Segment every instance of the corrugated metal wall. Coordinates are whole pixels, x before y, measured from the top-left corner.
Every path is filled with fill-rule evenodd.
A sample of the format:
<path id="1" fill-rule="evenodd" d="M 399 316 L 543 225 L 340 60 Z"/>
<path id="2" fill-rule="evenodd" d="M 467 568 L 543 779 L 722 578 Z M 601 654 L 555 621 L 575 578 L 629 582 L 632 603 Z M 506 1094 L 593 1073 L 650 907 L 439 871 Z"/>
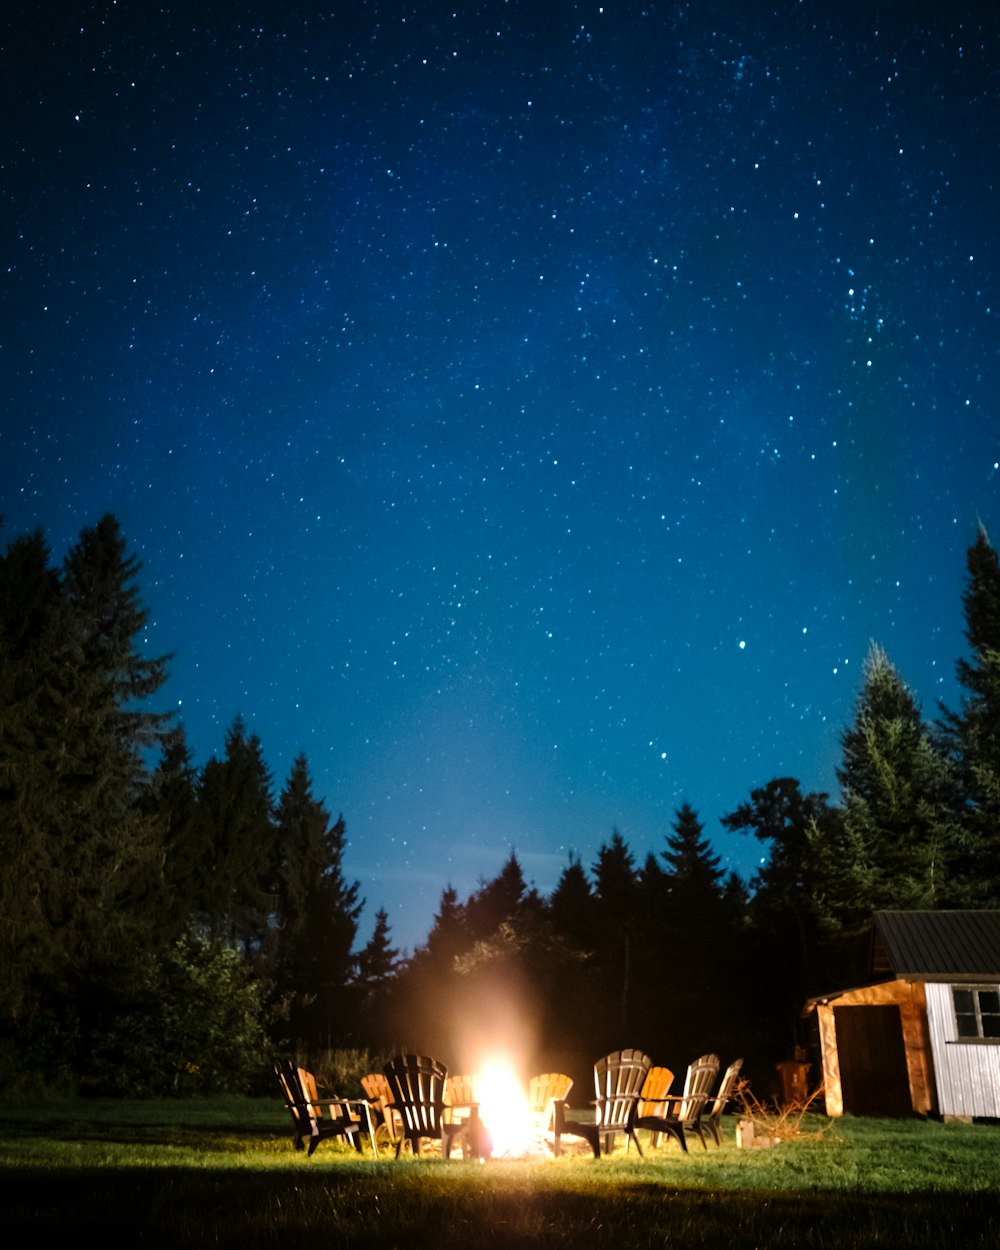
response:
<path id="1" fill-rule="evenodd" d="M 938 1097 L 938 1110 L 944 1116 L 979 1116 L 1000 1117 L 1000 1044 L 958 1042 L 952 1000 L 952 986 L 942 983 L 927 983 L 925 987 L 927 1012 Z"/>

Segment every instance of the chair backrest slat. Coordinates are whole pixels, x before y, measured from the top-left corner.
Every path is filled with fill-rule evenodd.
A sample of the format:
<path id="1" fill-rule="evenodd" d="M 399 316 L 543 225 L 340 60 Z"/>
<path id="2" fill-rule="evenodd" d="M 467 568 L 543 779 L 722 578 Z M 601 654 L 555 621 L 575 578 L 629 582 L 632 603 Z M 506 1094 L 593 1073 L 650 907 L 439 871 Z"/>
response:
<path id="1" fill-rule="evenodd" d="M 401 1055 L 388 1060 L 384 1069 L 396 1110 L 400 1113 L 406 1133 L 424 1136 L 440 1136 L 445 1102 L 446 1066 L 429 1056 Z"/>
<path id="2" fill-rule="evenodd" d="M 701 1115 L 718 1073 L 719 1060 L 716 1055 L 711 1054 L 703 1056 L 690 1065 L 686 1077 L 682 1103 L 677 1117 L 683 1122 L 695 1121 Z"/>
<path id="3" fill-rule="evenodd" d="M 598 1124 L 607 1129 L 626 1129 L 635 1113 L 637 1100 L 651 1065 L 650 1057 L 638 1050 L 629 1049 L 613 1053 L 597 1061 L 594 1072 Z"/>

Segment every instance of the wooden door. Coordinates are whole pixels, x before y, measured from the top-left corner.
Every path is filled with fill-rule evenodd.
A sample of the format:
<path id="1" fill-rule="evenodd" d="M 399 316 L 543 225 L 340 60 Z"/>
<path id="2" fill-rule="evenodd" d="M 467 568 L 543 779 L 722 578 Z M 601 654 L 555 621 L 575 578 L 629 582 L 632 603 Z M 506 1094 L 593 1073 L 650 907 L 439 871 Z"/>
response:
<path id="1" fill-rule="evenodd" d="M 899 1006 L 892 1005 L 837 1007 L 834 1012 L 844 1109 L 848 1114 L 876 1116 L 902 1116 L 913 1114 Z"/>

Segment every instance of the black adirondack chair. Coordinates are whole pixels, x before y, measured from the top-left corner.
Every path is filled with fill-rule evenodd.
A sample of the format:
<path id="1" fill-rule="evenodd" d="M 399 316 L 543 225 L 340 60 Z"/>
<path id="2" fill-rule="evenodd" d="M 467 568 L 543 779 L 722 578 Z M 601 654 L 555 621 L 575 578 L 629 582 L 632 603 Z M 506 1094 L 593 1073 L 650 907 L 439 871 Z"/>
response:
<path id="1" fill-rule="evenodd" d="M 361 1133 L 367 1132 L 372 1143 L 373 1151 L 377 1152 L 368 1103 L 364 1100 L 352 1100 L 338 1097 L 325 1099 L 318 1098 L 314 1075 L 286 1059 L 276 1064 L 275 1069 L 286 1105 L 292 1117 L 294 1126 L 293 1141 L 296 1150 L 302 1150 L 308 1140 L 308 1155 L 312 1156 L 320 1142 L 328 1137 L 343 1136 L 350 1140 L 358 1152 L 362 1151 Z"/>
<path id="2" fill-rule="evenodd" d="M 704 1128 L 710 1132 L 717 1145 L 721 1147 L 722 1143 L 721 1117 L 735 1092 L 743 1060 L 739 1058 L 729 1065 L 714 1096 L 706 1105 L 701 1122 Z"/>
<path id="3" fill-rule="evenodd" d="M 554 1101 L 553 1151 L 556 1156 L 560 1154 L 562 1136 L 583 1137 L 591 1147 L 595 1158 L 600 1158 L 602 1148 L 606 1155 L 613 1152 L 616 1134 L 624 1131 L 642 1156 L 641 1146 L 635 1134 L 637 1107 L 643 1085 L 651 1064 L 650 1058 L 640 1050 L 626 1049 L 609 1055 L 597 1061 L 594 1069 L 595 1091 L 595 1116 L 593 1122 L 570 1119 L 568 1115 L 568 1103 L 564 1100 Z"/>
<path id="4" fill-rule="evenodd" d="M 421 1141 L 427 1139 L 441 1142 L 444 1158 L 449 1157 L 456 1138 L 464 1134 L 469 1141 L 470 1125 L 469 1120 L 457 1121 L 449 1119 L 445 1098 L 446 1066 L 431 1057 L 407 1054 L 395 1056 L 386 1063 L 383 1070 L 389 1084 L 393 1110 L 399 1116 L 401 1133 L 396 1149 L 397 1159 L 405 1140 L 409 1142 L 414 1155 L 419 1154 Z M 478 1125 L 478 1116 L 473 1122 Z"/>
<path id="5" fill-rule="evenodd" d="M 653 1134 L 654 1145 L 658 1143 L 660 1134 L 666 1134 L 675 1138 L 687 1153 L 687 1133 L 696 1132 L 705 1150 L 707 1145 L 701 1120 L 718 1073 L 719 1061 L 716 1055 L 705 1055 L 690 1065 L 687 1072 L 683 1094 L 643 1100 L 647 1103 L 642 1115 L 636 1115 L 634 1127 L 649 1129 Z"/>

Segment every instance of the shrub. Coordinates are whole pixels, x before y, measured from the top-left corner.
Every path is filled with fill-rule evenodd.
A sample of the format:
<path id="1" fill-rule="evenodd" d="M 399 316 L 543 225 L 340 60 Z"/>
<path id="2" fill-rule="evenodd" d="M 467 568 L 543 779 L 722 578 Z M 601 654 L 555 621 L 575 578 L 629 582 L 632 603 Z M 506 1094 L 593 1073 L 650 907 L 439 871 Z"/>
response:
<path id="1" fill-rule="evenodd" d="M 81 1089 L 93 1093 L 141 1095 L 179 1095 L 246 1091 L 267 1060 L 267 1043 L 262 1021 L 262 991 L 238 951 L 194 934 L 177 942 L 160 960 L 146 971 L 140 984 L 125 996 L 107 1000 L 91 1022 L 88 1051 L 81 1064 Z"/>

